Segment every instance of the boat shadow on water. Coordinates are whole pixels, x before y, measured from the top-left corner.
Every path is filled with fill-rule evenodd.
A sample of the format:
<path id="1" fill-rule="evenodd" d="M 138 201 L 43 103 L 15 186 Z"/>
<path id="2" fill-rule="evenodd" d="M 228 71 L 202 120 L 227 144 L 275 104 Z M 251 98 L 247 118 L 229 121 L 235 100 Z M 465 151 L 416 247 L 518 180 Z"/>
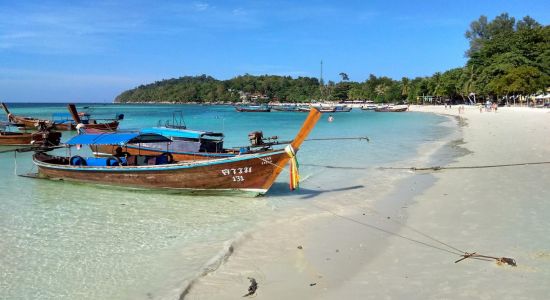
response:
<path id="1" fill-rule="evenodd" d="M 57 178 L 42 178 L 36 173 L 29 173 L 25 174 L 20 174 L 17 176 L 34 179 L 38 179 L 43 182 L 44 185 L 57 185 L 60 181 L 72 186 L 89 189 L 88 193 L 93 193 L 93 190 L 102 191 L 134 193 L 136 194 L 165 195 L 197 196 L 204 197 L 239 197 L 246 198 L 261 197 L 263 196 L 253 192 L 248 193 L 235 189 L 218 190 L 206 189 L 184 189 L 162 188 L 144 188 L 129 186 L 125 186 L 114 184 L 100 184 L 93 182 L 87 182 Z M 286 190 L 288 194 L 288 184 Z"/>
<path id="2" fill-rule="evenodd" d="M 244 193 L 238 190 L 211 190 L 181 189 L 177 190 L 173 189 L 164 189 L 160 188 L 156 189 L 132 187 L 126 186 L 91 183 L 78 181 L 59 179 L 47 179 L 38 177 L 36 173 L 30 173 L 28 174 L 19 174 L 20 177 L 36 179 L 41 179 L 44 185 L 49 187 L 56 184 L 60 181 L 76 187 L 78 186 L 89 189 L 88 193 L 96 189 L 104 192 L 106 189 L 112 192 L 123 192 L 141 194 L 153 194 L 176 195 L 188 196 L 209 197 L 220 197 L 257 198 L 259 199 L 273 197 L 297 197 L 301 199 L 312 199 L 322 194 L 361 189 L 365 187 L 364 185 L 357 185 L 332 189 L 311 189 L 301 187 L 293 191 L 289 191 L 288 183 L 280 182 L 274 183 L 266 195 L 258 195 L 254 193 Z"/>
<path id="3" fill-rule="evenodd" d="M 339 192 L 352 190 L 361 189 L 365 187 L 364 185 L 357 185 L 345 187 L 336 188 L 332 189 L 324 189 L 320 188 L 316 189 L 312 189 L 300 187 L 300 188 L 294 191 L 290 192 L 288 189 L 288 183 L 274 183 L 270 190 L 266 195 L 267 196 L 285 197 L 289 196 L 298 197 L 301 199 L 309 199 L 314 198 L 322 194 Z"/>

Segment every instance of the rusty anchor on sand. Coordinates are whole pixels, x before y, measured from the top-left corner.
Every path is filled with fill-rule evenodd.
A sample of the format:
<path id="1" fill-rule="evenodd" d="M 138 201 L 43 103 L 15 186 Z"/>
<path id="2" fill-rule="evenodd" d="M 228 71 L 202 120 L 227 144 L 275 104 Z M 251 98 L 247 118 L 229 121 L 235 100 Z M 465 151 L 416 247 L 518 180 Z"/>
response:
<path id="1" fill-rule="evenodd" d="M 507 264 L 511 266 L 516 267 L 517 266 L 516 262 L 513 258 L 503 257 L 496 257 L 484 255 L 477 254 L 476 252 L 471 253 L 465 252 L 461 259 L 460 259 L 454 262 L 457 263 L 469 258 L 491 259 L 492 259 L 496 261 L 497 264 Z"/>
<path id="2" fill-rule="evenodd" d="M 243 297 L 247 297 L 255 294 L 258 287 L 257 281 L 253 278 L 252 277 L 248 277 L 248 280 L 249 278 L 251 284 L 250 285 L 248 289 L 248 293 L 244 295 L 243 296 Z"/>

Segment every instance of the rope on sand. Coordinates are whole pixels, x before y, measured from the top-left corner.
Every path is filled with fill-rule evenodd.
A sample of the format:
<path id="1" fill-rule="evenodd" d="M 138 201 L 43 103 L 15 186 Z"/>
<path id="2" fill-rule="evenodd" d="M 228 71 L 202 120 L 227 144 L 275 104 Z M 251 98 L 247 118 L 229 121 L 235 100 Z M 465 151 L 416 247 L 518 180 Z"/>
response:
<path id="1" fill-rule="evenodd" d="M 468 258 L 487 261 L 495 260 L 498 265 L 507 264 L 516 267 L 517 265 L 515 259 L 506 257 L 497 257 L 478 254 L 475 252 L 471 253 L 464 251 L 420 231 L 407 225 L 392 219 L 390 220 L 415 232 L 427 238 L 440 245 L 440 246 L 408 237 L 381 227 L 366 223 L 347 216 L 341 215 L 333 211 L 318 205 L 312 203 L 308 203 L 312 206 L 318 209 L 329 213 L 335 216 L 348 221 L 391 235 L 434 249 L 462 257 L 454 262 L 457 263 L 462 261 Z M 275 164 L 260 157 L 257 158 L 285 171 L 285 169 Z M 377 210 L 369 209 L 372 211 L 382 218 L 382 216 Z M 524 163 L 527 164 L 543 164 L 541 163 Z M 550 163 L 550 162 L 542 162 L 545 163 Z M 383 218 L 388 220 L 389 218 Z M 252 279 L 251 282 L 253 286 Z"/>
<path id="2" fill-rule="evenodd" d="M 454 166 L 444 167 L 440 166 L 424 167 L 379 167 L 379 169 L 384 170 L 402 170 L 423 171 L 432 170 L 432 171 L 460 169 L 475 169 L 488 168 L 507 167 L 520 166 L 533 165 L 550 164 L 550 161 L 543 161 L 541 162 L 526 162 L 522 163 L 504 164 L 487 165 L 471 166 Z"/>
<path id="3" fill-rule="evenodd" d="M 507 264 L 511 266 L 517 266 L 516 262 L 513 258 L 503 257 L 499 257 L 477 254 L 476 252 L 470 253 L 459 249 L 447 243 L 441 241 L 407 225 L 392 219 L 391 221 L 408 228 L 442 246 L 440 246 L 408 237 L 392 231 L 348 217 L 337 213 L 333 211 L 317 205 L 310 203 L 310 205 L 327 212 L 335 216 L 378 231 L 407 240 L 414 243 L 455 255 L 463 257 L 454 262 L 457 263 L 468 258 L 488 261 L 495 260 L 498 265 Z M 381 216 L 377 211 L 373 211 L 377 214 L 381 217 Z"/>

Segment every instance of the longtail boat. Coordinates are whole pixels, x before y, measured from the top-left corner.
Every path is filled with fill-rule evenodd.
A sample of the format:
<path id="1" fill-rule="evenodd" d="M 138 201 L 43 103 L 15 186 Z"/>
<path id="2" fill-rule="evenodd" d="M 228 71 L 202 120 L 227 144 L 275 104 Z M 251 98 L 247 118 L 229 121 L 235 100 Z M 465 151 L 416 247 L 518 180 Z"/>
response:
<path id="1" fill-rule="evenodd" d="M 379 112 L 404 112 L 408 110 L 408 107 L 406 106 L 394 106 L 386 105 L 388 106 L 383 106 L 375 108 L 374 111 Z"/>
<path id="2" fill-rule="evenodd" d="M 321 115 L 318 110 L 312 109 L 294 140 L 283 149 L 271 149 L 243 154 L 232 157 L 198 161 L 172 161 L 169 153 L 152 157 L 137 155 L 133 155 L 125 157 L 93 158 L 85 158 L 78 156 L 56 156 L 43 152 L 38 152 L 33 155 L 33 161 L 38 167 L 37 177 L 42 178 L 134 187 L 134 188 L 167 189 L 216 192 L 227 191 L 249 192 L 256 195 L 266 193 L 269 189 L 286 164 L 291 160 L 291 189 L 298 185 L 296 153 L 304 140 L 314 127 Z M 168 138 L 157 134 L 127 133 L 115 133 L 111 134 L 79 135 L 66 142 L 68 145 L 89 144 L 107 144 L 169 142 Z"/>
<path id="3" fill-rule="evenodd" d="M 361 108 L 361 110 L 375 110 L 377 107 L 377 105 L 371 104 L 365 104 L 367 105 L 363 105 Z"/>
<path id="4" fill-rule="evenodd" d="M 274 111 L 293 112 L 298 112 L 300 111 L 300 107 L 305 107 L 309 112 L 309 107 L 305 106 L 291 105 L 277 105 L 271 107 Z"/>
<path id="5" fill-rule="evenodd" d="M 271 111 L 271 107 L 267 106 L 257 105 L 251 105 L 249 106 L 235 106 L 235 109 L 239 112 L 269 112 Z"/>
<path id="6" fill-rule="evenodd" d="M 321 106 L 316 108 L 322 113 L 332 113 L 336 111 L 336 108 L 333 106 Z M 301 107 L 300 106 L 299 111 L 303 112 L 307 112 L 311 109 L 308 107 Z"/>
<path id="7" fill-rule="evenodd" d="M 42 146 L 47 147 L 52 146 L 56 146 L 60 144 L 61 136 L 61 132 L 51 131 L 51 128 L 48 128 L 44 123 L 40 123 L 39 127 L 39 131 L 30 133 L 28 132 L 17 132 L 4 129 L 0 129 L 0 145 L 3 146 L 30 146 L 30 145 L 39 147 Z"/>
<path id="8" fill-rule="evenodd" d="M 45 124 L 53 130 L 65 131 L 76 130 L 76 124 L 70 120 L 66 119 L 54 119 L 57 115 L 55 113 L 52 120 L 41 119 L 30 117 L 20 116 L 12 114 L 5 103 L 1 103 L 2 106 L 8 117 L 8 121 L 20 127 L 24 127 L 26 129 L 36 129 L 41 122 Z"/>
<path id="9" fill-rule="evenodd" d="M 103 131 L 107 132 L 112 131 L 116 131 L 119 125 L 119 121 L 125 117 L 122 114 L 118 115 L 116 119 L 106 119 L 104 123 L 98 122 L 101 120 L 95 119 L 90 119 L 88 114 L 79 114 L 74 104 L 68 104 L 68 109 L 74 121 L 77 125 L 76 126 L 77 129 L 82 128 L 90 129 L 98 131 Z"/>
<path id="10" fill-rule="evenodd" d="M 334 112 L 350 112 L 352 109 L 352 107 L 345 105 L 338 105 L 333 107 L 335 108 Z"/>

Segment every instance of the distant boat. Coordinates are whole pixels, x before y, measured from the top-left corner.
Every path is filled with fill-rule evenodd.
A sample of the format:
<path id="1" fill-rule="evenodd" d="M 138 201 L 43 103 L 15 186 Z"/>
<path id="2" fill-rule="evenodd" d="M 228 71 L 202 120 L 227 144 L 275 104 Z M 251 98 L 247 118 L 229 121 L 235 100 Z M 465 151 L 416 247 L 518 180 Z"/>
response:
<path id="1" fill-rule="evenodd" d="M 56 114 L 54 114 L 53 119 L 54 120 L 40 119 L 32 117 L 21 116 L 12 114 L 8 108 L 6 103 L 1 103 L 2 106 L 7 116 L 9 122 L 14 124 L 19 127 L 23 127 L 26 129 L 37 129 L 39 123 L 43 123 L 49 127 L 54 130 L 66 131 L 75 130 L 76 128 L 75 124 L 69 120 L 63 120 L 56 119 Z"/>
<path id="2" fill-rule="evenodd" d="M 404 112 L 408 110 L 408 107 L 406 106 L 401 105 L 397 106 L 385 105 L 386 106 L 381 106 L 374 109 L 377 112 Z"/>
<path id="3" fill-rule="evenodd" d="M 345 112 L 349 112 L 353 109 L 352 108 L 345 105 L 324 105 L 326 106 L 321 105 L 319 106 L 314 106 L 322 113 L 330 113 Z M 305 109 L 303 109 L 303 111 L 307 111 L 309 108 Z"/>
<path id="4" fill-rule="evenodd" d="M 77 124 L 76 128 L 84 128 L 93 130 L 98 131 L 106 132 L 111 131 L 116 131 L 119 125 L 119 121 L 124 119 L 124 115 L 122 114 L 117 115 L 115 119 L 105 119 L 101 120 L 97 119 L 91 119 L 89 114 L 82 113 L 78 113 L 75 104 L 68 104 L 68 109 L 73 119 Z"/>
<path id="5" fill-rule="evenodd" d="M 350 112 L 352 109 L 353 108 L 346 105 L 337 105 L 335 106 L 334 107 L 334 112 Z"/>
<path id="6" fill-rule="evenodd" d="M 292 112 L 296 112 L 300 111 L 300 107 L 304 107 L 309 111 L 310 108 L 309 107 L 294 105 L 277 105 L 275 106 L 271 106 L 272 110 L 277 111 Z"/>
<path id="7" fill-rule="evenodd" d="M 269 112 L 271 111 L 271 107 L 262 105 L 251 105 L 247 106 L 235 106 L 235 109 L 239 112 Z"/>
<path id="8" fill-rule="evenodd" d="M 172 121 L 168 120 L 167 120 L 163 122 L 159 120 L 157 128 L 158 127 L 162 127 L 174 129 L 178 129 L 185 130 L 187 127 L 184 120 L 183 115 L 183 111 L 179 110 L 178 111 L 174 111 L 172 115 Z"/>
<path id="9" fill-rule="evenodd" d="M 377 107 L 377 105 L 373 104 L 365 104 L 367 105 L 363 105 L 361 108 L 361 110 L 375 110 Z"/>
<path id="10" fill-rule="evenodd" d="M 52 113 L 52 118 L 53 128 L 57 130 L 65 131 L 69 131 L 76 130 L 76 125 L 77 125 L 72 119 L 70 114 L 68 113 L 54 113 L 53 115 Z"/>

